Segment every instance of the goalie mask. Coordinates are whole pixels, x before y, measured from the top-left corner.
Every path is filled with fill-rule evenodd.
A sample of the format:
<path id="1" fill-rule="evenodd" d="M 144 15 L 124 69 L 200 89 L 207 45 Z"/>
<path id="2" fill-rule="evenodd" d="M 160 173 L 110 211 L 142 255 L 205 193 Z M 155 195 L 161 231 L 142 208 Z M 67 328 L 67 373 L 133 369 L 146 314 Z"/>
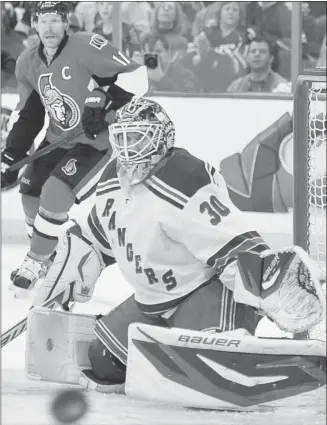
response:
<path id="1" fill-rule="evenodd" d="M 174 125 L 162 107 L 156 102 L 152 100 L 143 98 L 135 98 L 129 103 L 118 110 L 115 123 L 110 126 L 110 141 L 114 152 L 116 156 L 119 172 L 125 175 L 128 180 L 129 184 L 136 184 L 145 179 L 151 170 L 167 153 L 169 149 L 173 147 L 175 130 Z"/>

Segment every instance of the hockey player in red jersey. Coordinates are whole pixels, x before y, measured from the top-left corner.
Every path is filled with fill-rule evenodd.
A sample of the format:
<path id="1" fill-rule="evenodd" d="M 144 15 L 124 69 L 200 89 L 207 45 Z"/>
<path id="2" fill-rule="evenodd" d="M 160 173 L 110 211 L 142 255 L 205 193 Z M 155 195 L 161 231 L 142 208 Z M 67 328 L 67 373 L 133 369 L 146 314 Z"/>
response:
<path id="1" fill-rule="evenodd" d="M 56 258 L 37 294 L 33 304 L 37 306 L 57 293 L 64 291 L 63 305 L 70 301 L 87 302 L 92 296 L 96 280 L 104 268 L 116 262 L 123 276 L 136 291 L 133 295 L 106 315 L 97 317 L 94 329 L 96 339 L 89 345 L 88 353 L 91 369 L 82 371 L 80 383 L 90 389 L 109 392 L 113 385 L 124 383 L 129 352 L 127 331 L 132 323 L 175 329 L 188 329 L 201 332 L 223 333 L 242 328 L 253 336 L 261 314 L 266 314 L 281 328 L 289 332 L 298 332 L 312 328 L 324 318 L 325 304 L 320 284 L 320 275 L 304 251 L 299 248 L 292 248 L 277 252 L 272 251 L 246 218 L 231 202 L 224 182 L 213 166 L 174 146 L 175 136 L 174 124 L 161 106 L 152 100 L 144 98 L 136 98 L 118 111 L 115 123 L 110 126 L 110 140 L 116 157 L 108 164 L 97 186 L 95 204 L 88 217 L 87 226 L 71 221 L 64 226 Z M 170 375 L 179 374 L 174 368 Z M 148 337 L 148 344 L 156 341 Z M 108 281 L 108 294 L 112 288 Z M 191 339 L 184 335 L 182 341 Z M 165 367 L 171 363 L 171 356 Z M 150 359 L 157 357 L 152 353 Z"/>
<path id="2" fill-rule="evenodd" d="M 20 189 L 28 233 L 31 239 L 30 249 L 24 261 L 13 280 L 14 288 L 31 289 L 38 278 L 45 274 L 49 263 L 49 259 L 56 247 L 58 227 L 68 219 L 68 212 L 74 203 L 79 203 L 91 194 L 112 152 L 108 139 L 108 123 L 113 121 L 116 110 L 129 101 L 135 95 L 144 95 L 148 89 L 146 68 L 137 64 L 99 35 L 82 33 L 67 35 L 68 26 L 67 17 L 69 9 L 68 2 L 44 1 L 37 3 L 33 16 L 34 25 L 40 39 L 39 45 L 24 51 L 18 59 L 16 69 L 19 97 L 19 117 L 8 137 L 6 149 L 2 152 L 1 187 L 10 186 L 17 178 L 18 172 L 7 170 L 10 165 L 25 157 L 35 138 L 44 125 L 45 113 L 49 115 L 49 124 L 45 138 L 39 148 L 66 138 L 68 142 L 27 166 L 21 182 Z"/>

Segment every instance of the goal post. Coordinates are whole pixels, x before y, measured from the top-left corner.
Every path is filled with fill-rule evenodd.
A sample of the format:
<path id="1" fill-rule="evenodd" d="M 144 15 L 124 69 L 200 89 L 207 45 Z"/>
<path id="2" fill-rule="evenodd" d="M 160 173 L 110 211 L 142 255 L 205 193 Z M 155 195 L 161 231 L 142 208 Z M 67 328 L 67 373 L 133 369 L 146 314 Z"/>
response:
<path id="1" fill-rule="evenodd" d="M 294 139 L 293 153 L 294 197 L 293 207 L 293 240 L 294 244 L 302 247 L 318 264 L 326 280 L 326 190 L 327 186 L 326 181 L 326 68 L 316 68 L 303 71 L 297 78 L 294 94 L 293 125 Z M 294 336 L 297 339 L 304 339 L 307 335 L 299 334 Z M 326 328 L 319 329 L 317 335 L 326 332 Z"/>
<path id="2" fill-rule="evenodd" d="M 294 96 L 294 195 L 293 230 L 294 244 L 301 246 L 318 262 L 322 269 L 326 274 L 326 142 L 326 68 L 317 68 L 303 71 L 297 79 Z"/>

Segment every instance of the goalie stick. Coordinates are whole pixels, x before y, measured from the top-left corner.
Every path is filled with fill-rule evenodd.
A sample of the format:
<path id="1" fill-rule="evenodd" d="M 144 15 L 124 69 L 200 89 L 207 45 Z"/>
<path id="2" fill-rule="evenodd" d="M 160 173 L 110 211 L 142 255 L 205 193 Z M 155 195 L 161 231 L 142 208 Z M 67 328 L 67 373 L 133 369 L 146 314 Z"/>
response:
<path id="1" fill-rule="evenodd" d="M 9 172 L 21 169 L 23 166 L 27 165 L 37 159 L 44 156 L 49 153 L 53 151 L 54 149 L 58 148 L 68 142 L 85 133 L 83 132 L 85 131 L 81 131 L 77 133 L 72 135 L 71 136 L 53 143 L 41 149 L 36 151 L 32 154 L 18 161 L 6 169 L 6 171 L 10 171 Z"/>
<path id="2" fill-rule="evenodd" d="M 17 337 L 19 336 L 27 330 L 27 317 L 24 318 L 1 335 L 1 348 L 2 348 Z M 42 307 L 52 309 L 61 304 L 62 298 L 63 300 L 64 290 L 46 301 L 42 305 Z M 33 309 L 35 306 L 31 306 L 29 310 Z"/>
<path id="3" fill-rule="evenodd" d="M 27 165 L 37 159 L 51 152 L 55 149 L 83 134 L 83 131 L 75 134 L 67 138 L 60 140 L 49 145 L 20 160 L 15 163 L 9 167 L 8 167 L 6 171 L 10 171 L 9 172 L 21 169 L 23 166 Z"/>

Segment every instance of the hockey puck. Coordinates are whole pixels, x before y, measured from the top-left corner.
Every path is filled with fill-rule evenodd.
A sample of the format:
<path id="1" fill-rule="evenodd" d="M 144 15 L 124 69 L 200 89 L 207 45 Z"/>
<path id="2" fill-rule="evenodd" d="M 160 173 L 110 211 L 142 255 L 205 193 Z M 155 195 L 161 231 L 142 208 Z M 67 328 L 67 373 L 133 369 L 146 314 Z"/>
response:
<path id="1" fill-rule="evenodd" d="M 52 350 L 54 346 L 53 341 L 50 337 L 46 342 L 46 347 L 48 351 L 52 351 Z"/>
<path id="2" fill-rule="evenodd" d="M 60 424 L 69 424 L 77 421 L 84 416 L 88 409 L 87 402 L 85 397 L 81 391 L 76 389 L 67 389 L 58 393 L 53 400 L 51 404 L 51 413 Z"/>

